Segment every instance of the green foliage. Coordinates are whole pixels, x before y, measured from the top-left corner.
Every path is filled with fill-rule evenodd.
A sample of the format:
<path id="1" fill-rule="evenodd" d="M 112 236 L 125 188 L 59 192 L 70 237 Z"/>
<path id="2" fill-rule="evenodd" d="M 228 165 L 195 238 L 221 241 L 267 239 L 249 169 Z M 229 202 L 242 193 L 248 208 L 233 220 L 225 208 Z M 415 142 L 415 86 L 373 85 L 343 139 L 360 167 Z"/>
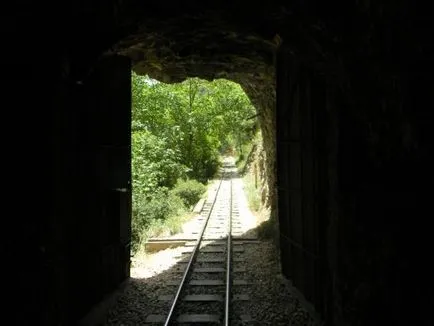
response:
<path id="1" fill-rule="evenodd" d="M 261 203 L 260 189 L 258 185 L 258 181 L 253 171 L 250 171 L 250 172 L 244 175 L 243 179 L 244 189 L 248 203 L 249 207 L 253 212 L 257 212 L 260 209 Z"/>
<path id="2" fill-rule="evenodd" d="M 133 185 L 135 192 L 147 195 L 152 194 L 155 189 L 159 187 L 166 187 L 170 188 L 174 186 L 178 178 L 185 176 L 188 168 L 180 162 L 180 156 L 179 149 L 169 147 L 166 139 L 158 137 L 147 131 L 137 131 L 132 133 L 132 173 Z"/>
<path id="3" fill-rule="evenodd" d="M 157 220 L 160 225 L 165 220 L 169 220 L 175 216 L 182 214 L 186 210 L 181 199 L 171 194 L 168 189 L 174 186 L 178 178 L 185 176 L 188 169 L 179 162 L 179 154 L 175 149 L 167 148 L 166 140 L 157 137 L 148 131 L 136 131 L 132 133 L 132 180 L 133 184 L 132 227 L 132 238 L 133 248 L 135 251 L 147 235 L 145 231 L 154 228 Z"/>
<path id="4" fill-rule="evenodd" d="M 238 150 L 234 151 L 234 155 L 236 159 L 236 165 L 240 174 L 244 175 L 247 170 L 252 159 L 252 155 L 254 155 L 256 148 L 262 144 L 262 135 L 260 131 L 257 131 L 253 138 L 250 142 L 242 144 Z"/>
<path id="5" fill-rule="evenodd" d="M 164 139 L 167 147 L 176 151 L 180 155 L 178 162 L 185 166 L 189 169 L 187 175 L 192 178 L 204 181 L 213 176 L 217 169 L 219 155 L 222 150 L 233 147 L 239 148 L 242 144 L 249 141 L 257 128 L 255 120 L 249 118 L 254 116 L 256 112 L 249 99 L 238 84 L 221 79 L 210 82 L 194 78 L 188 79 L 178 84 L 166 84 L 153 81 L 147 77 L 136 76 L 133 72 L 132 85 L 133 109 L 132 115 L 133 121 L 133 131 L 148 131 L 160 139 Z"/>
<path id="6" fill-rule="evenodd" d="M 175 187 L 172 191 L 174 195 L 180 197 L 183 201 L 186 206 L 189 207 L 197 203 L 207 188 L 201 183 L 195 180 L 185 180 L 179 179 Z"/>
<path id="7" fill-rule="evenodd" d="M 139 196 L 133 197 L 133 203 L 132 208 L 133 212 L 132 225 L 132 236 L 133 250 L 137 250 L 139 245 L 142 243 L 149 234 L 146 232 L 151 226 L 155 226 L 155 224 L 160 224 L 164 221 L 175 217 L 180 216 L 187 211 L 181 198 L 177 196 L 166 188 L 162 187 L 161 188 L 157 188 L 153 194 L 147 198 Z"/>
<path id="8" fill-rule="evenodd" d="M 204 183 L 215 174 L 220 164 L 220 153 L 237 151 L 252 139 L 257 127 L 254 119 L 249 119 L 257 113 L 239 84 L 220 79 L 209 82 L 194 77 L 178 84 L 166 84 L 132 73 L 132 165 L 133 199 L 133 243 L 141 243 L 143 237 L 149 235 L 149 230 L 166 221 L 172 221 L 176 214 L 195 203 L 201 196 L 205 188 Z M 176 182 L 180 179 L 191 179 L 187 181 Z"/>

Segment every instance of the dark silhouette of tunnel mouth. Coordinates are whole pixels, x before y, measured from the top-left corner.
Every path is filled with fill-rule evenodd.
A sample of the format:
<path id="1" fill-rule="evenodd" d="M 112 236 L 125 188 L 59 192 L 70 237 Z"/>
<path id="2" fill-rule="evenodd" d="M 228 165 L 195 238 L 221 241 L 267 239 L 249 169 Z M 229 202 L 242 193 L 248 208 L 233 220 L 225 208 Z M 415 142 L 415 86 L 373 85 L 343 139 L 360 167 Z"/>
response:
<path id="1" fill-rule="evenodd" d="M 252 1 L 220 2 L 214 6 L 194 1 L 188 7 L 182 2 L 170 8 L 162 2 L 147 3 L 133 0 L 76 4 L 66 11 L 60 6 L 17 6 L 5 15 L 6 59 L 1 61 L 6 71 L 2 78 L 16 100 L 16 121 L 21 121 L 20 130 L 37 146 L 40 159 L 33 160 L 33 173 L 24 173 L 29 156 L 17 137 L 6 137 L 5 145 L 11 145 L 11 164 L 18 168 L 5 170 L 15 179 L 12 185 L 31 184 L 38 187 L 17 212 L 21 218 L 7 218 L 15 223 L 7 231 L 7 245 L 12 248 L 9 261 L 19 261 L 19 279 L 28 279 L 28 266 L 32 265 L 34 282 L 24 282 L 13 289 L 13 300 L 20 312 L 12 317 L 19 321 L 43 320 L 53 324 L 65 324 L 79 315 L 122 280 L 107 272 L 107 252 L 90 240 L 106 236 L 104 217 L 95 215 L 103 206 L 93 199 L 80 200 L 87 192 L 96 196 L 101 184 L 90 184 L 73 165 L 80 164 L 91 174 L 99 168 L 96 159 L 81 150 L 73 138 L 89 120 L 85 112 L 100 84 L 84 95 L 78 82 L 94 63 L 94 59 L 126 34 L 133 35 L 130 56 L 137 72 L 148 72 L 155 78 L 166 75 L 170 81 L 182 80 L 189 76 L 212 78 L 221 72 L 231 80 L 239 81 L 261 105 L 257 106 L 263 120 L 273 121 L 273 91 L 281 98 L 276 111 L 281 116 L 290 111 L 292 103 L 306 113 L 297 91 L 326 93 L 326 98 L 312 96 L 313 111 L 320 114 L 327 108 L 316 131 L 328 128 L 333 131 L 326 137 L 328 145 L 317 158 L 325 180 L 324 189 L 317 198 L 323 212 L 312 220 L 318 229 L 300 227 L 294 234 L 315 230 L 312 239 L 319 242 L 321 265 L 319 281 L 303 274 L 310 271 L 308 263 L 293 261 L 293 245 L 281 242 L 282 264 L 286 263 L 285 275 L 304 275 L 319 294 L 319 308 L 328 322 L 339 324 L 430 324 L 433 299 L 431 287 L 433 271 L 429 261 L 432 235 L 426 217 L 431 210 L 432 193 L 425 190 L 432 174 L 432 103 L 432 7 L 413 1 L 388 2 L 359 1 L 347 2 L 295 1 L 280 8 L 280 3 L 272 1 L 256 5 Z M 207 34 L 220 41 L 210 30 L 200 31 L 200 23 L 209 22 L 218 30 L 229 31 L 235 25 L 233 39 L 245 39 L 250 30 L 261 32 L 264 40 L 271 40 L 275 32 L 284 40 L 276 54 L 276 64 L 262 65 L 255 72 L 255 64 L 229 65 L 222 55 L 239 47 L 238 58 L 248 46 L 236 42 L 219 52 L 205 39 L 185 31 Z M 294 196 L 303 196 L 303 191 L 289 189 L 290 172 L 295 167 L 277 153 L 279 183 L 270 183 L 270 191 L 279 193 L 280 232 L 290 233 L 304 215 L 288 211 Z M 292 133 L 298 124 L 278 118 L 278 129 L 271 122 L 263 124 L 271 134 L 282 129 Z M 134 39 L 136 25 L 143 25 L 142 36 L 150 35 L 149 43 L 140 48 L 141 39 Z M 277 145 L 288 154 L 298 151 L 290 139 Z M 122 262 L 120 276 L 125 274 L 129 252 L 113 256 Z M 19 76 L 26 76 L 29 85 L 24 96 Z M 276 17 L 261 9 L 263 5 L 283 14 Z M 271 63 L 272 52 L 260 55 L 262 61 Z M 194 25 L 182 18 L 191 16 L 199 18 Z M 117 239 L 113 246 L 124 245 L 128 239 Z M 310 25 L 317 33 L 305 38 Z M 175 43 L 166 57 L 164 46 Z M 280 79 L 274 88 L 274 67 Z M 92 286 L 105 278 L 110 284 Z M 151 20 L 155 7 L 160 16 Z M 24 301 L 21 297 L 22 293 L 30 294 Z M 18 259 L 25 252 L 27 259 Z M 210 15 L 202 15 L 209 8 Z M 48 109 L 33 110 L 40 106 Z M 273 137 L 265 136 L 272 143 Z"/>

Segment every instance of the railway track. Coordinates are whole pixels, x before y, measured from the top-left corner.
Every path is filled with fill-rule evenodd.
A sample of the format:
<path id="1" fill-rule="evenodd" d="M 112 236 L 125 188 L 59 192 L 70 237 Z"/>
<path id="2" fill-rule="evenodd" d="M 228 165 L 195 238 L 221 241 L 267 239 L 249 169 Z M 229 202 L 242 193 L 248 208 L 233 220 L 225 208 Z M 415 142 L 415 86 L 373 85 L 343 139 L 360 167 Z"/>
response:
<path id="1" fill-rule="evenodd" d="M 243 254 L 244 250 L 243 246 L 242 233 L 237 201 L 233 195 L 232 186 L 232 179 L 236 172 L 234 164 L 225 164 L 221 172 L 222 176 L 214 197 L 211 201 L 205 203 L 199 219 L 200 227 L 193 233 L 197 235 L 197 240 L 186 243 L 182 253 L 183 257 L 178 263 L 177 269 L 182 273 L 182 277 L 173 281 L 177 288 L 176 293 L 161 296 L 159 300 L 171 302 L 167 315 L 149 315 L 146 320 L 146 325 L 232 325 L 252 321 L 249 315 L 239 315 L 232 309 L 234 301 L 244 301 L 249 300 L 249 296 L 242 293 L 242 288 L 248 283 L 241 278 L 246 267 L 236 265 L 244 261 Z"/>

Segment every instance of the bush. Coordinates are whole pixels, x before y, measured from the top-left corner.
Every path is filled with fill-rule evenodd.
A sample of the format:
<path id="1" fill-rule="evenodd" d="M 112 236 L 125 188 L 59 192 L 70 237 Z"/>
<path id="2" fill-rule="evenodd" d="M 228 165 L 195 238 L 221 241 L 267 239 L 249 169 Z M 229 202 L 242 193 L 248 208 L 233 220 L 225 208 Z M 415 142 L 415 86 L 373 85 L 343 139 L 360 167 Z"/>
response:
<path id="1" fill-rule="evenodd" d="M 193 205 L 199 200 L 206 189 L 205 185 L 195 180 L 186 180 L 179 179 L 173 190 L 171 191 L 174 195 L 179 196 L 187 207 L 191 207 Z"/>
<path id="2" fill-rule="evenodd" d="M 183 200 L 165 188 L 157 188 L 156 192 L 150 196 L 146 197 L 140 194 L 133 197 L 132 236 L 133 250 L 137 248 L 147 235 L 146 231 L 155 223 L 160 224 L 169 219 L 181 215 L 185 210 L 184 204 Z"/>

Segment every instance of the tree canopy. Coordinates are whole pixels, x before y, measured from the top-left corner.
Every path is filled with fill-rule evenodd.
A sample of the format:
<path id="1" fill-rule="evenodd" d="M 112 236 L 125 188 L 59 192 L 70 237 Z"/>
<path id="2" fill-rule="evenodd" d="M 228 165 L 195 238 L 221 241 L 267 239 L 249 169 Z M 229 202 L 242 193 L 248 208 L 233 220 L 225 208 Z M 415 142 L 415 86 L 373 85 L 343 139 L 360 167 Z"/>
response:
<path id="1" fill-rule="evenodd" d="M 159 143 L 172 151 L 174 160 L 180 164 L 182 168 L 178 175 L 186 172 L 189 177 L 203 181 L 212 176 L 217 167 L 219 152 L 230 147 L 238 147 L 252 136 L 255 128 L 255 120 L 248 119 L 255 114 L 255 109 L 241 87 L 237 84 L 228 80 L 220 79 L 210 82 L 196 78 L 191 78 L 177 84 L 167 84 L 154 81 L 147 76 L 143 77 L 133 74 L 132 83 L 133 111 L 133 122 L 132 126 L 133 134 L 139 132 L 157 137 Z"/>
<path id="2" fill-rule="evenodd" d="M 171 214 L 175 214 L 177 210 L 173 203 L 191 203 L 195 197 L 200 195 L 203 186 L 193 182 L 205 182 L 215 174 L 219 165 L 219 158 L 222 153 L 235 151 L 252 138 L 256 130 L 256 120 L 251 118 L 256 112 L 249 99 L 238 84 L 224 79 L 218 79 L 210 82 L 193 77 L 177 84 L 166 84 L 152 79 L 146 76 L 139 76 L 132 72 L 132 164 L 133 198 L 133 240 L 140 241 L 141 233 L 153 220 L 164 218 Z"/>

